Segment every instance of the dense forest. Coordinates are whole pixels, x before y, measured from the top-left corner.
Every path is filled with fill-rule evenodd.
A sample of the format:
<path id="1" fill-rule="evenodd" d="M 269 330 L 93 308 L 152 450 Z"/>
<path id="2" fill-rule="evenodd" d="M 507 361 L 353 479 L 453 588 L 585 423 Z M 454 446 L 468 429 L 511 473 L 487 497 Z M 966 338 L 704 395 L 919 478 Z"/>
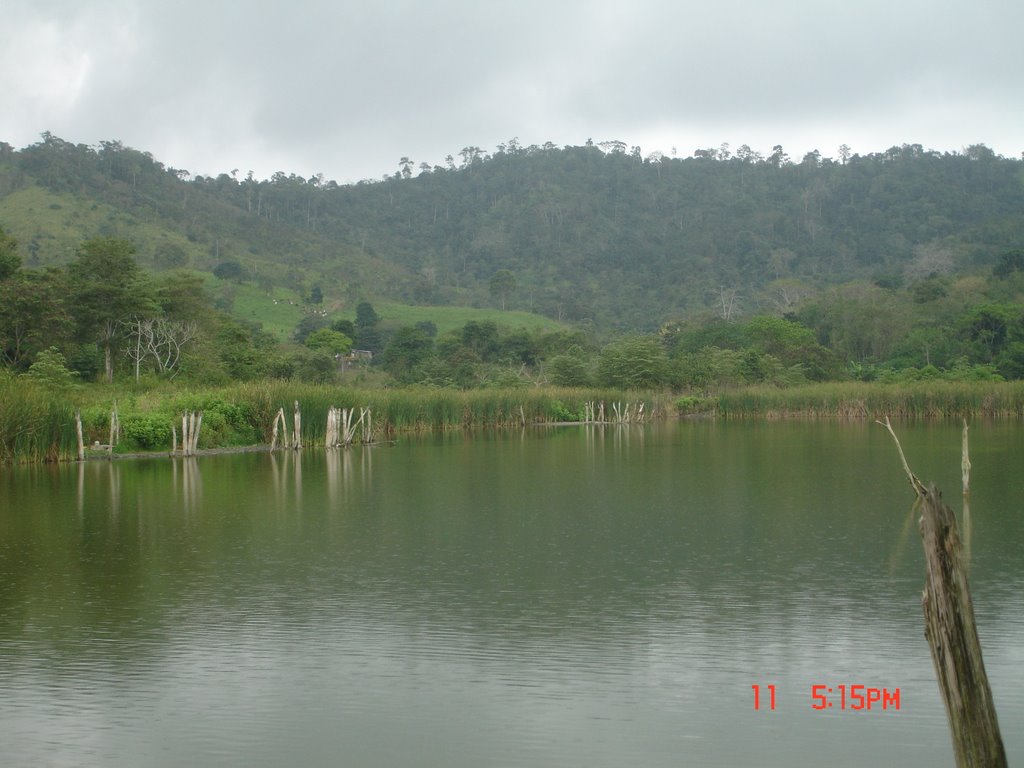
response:
<path id="1" fill-rule="evenodd" d="M 790 159 L 780 146 L 764 157 L 745 146 L 699 150 L 687 158 L 648 153 L 615 140 L 582 146 L 523 146 L 513 139 L 489 153 L 471 146 L 433 167 L 402 157 L 393 175 L 349 185 L 279 173 L 263 181 L 235 170 L 215 176 L 193 176 L 115 141 L 89 147 L 48 135 L 21 151 L 0 143 L 0 345 L 4 366 L 17 373 L 56 362 L 79 380 L 126 377 L 237 379 L 292 376 L 327 381 L 352 347 L 375 352 L 372 372 L 389 381 L 461 387 L 520 382 L 697 389 L 760 382 L 784 384 L 829 378 L 1024 378 L 1024 165 L 979 145 L 943 155 L 912 144 L 861 157 L 841 146 L 835 159 L 816 152 Z M 231 297 L 239 285 L 292 293 L 306 312 L 284 344 L 260 327 L 259 318 L 233 315 Z M 432 322 L 396 324 L 373 310 L 380 300 L 423 306 L 494 307 L 496 320 L 472 321 L 440 335 Z M 507 328 L 498 310 L 526 310 L 564 324 L 559 330 Z"/>

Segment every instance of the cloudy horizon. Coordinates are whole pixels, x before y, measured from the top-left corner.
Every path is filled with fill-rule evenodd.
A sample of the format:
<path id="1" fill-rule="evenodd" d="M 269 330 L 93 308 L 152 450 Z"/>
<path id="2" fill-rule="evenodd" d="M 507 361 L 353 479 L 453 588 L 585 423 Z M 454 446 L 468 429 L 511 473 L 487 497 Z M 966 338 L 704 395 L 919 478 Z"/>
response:
<path id="1" fill-rule="evenodd" d="M 0 120 L 0 139 L 22 149 L 48 131 L 75 144 L 117 139 L 171 166 L 208 176 L 236 170 L 265 178 L 278 171 L 352 182 L 394 173 L 402 156 L 437 166 L 468 145 L 488 151 L 515 136 L 521 144 L 576 145 L 615 139 L 651 152 L 688 156 L 700 148 L 747 144 L 766 155 L 778 143 L 795 159 L 812 150 L 833 158 L 842 143 L 861 155 L 910 142 L 945 153 L 980 143 L 1007 157 L 1021 157 L 1024 92 L 1018 82 L 1024 51 L 1017 38 L 1024 6 L 1005 0 L 911 0 L 897 4 L 866 0 L 855 7 L 832 0 L 780 0 L 772 4 L 730 0 L 715 5 L 659 0 L 501 4 L 456 0 L 363 2 L 316 0 L 205 4 L 195 0 L 166 3 L 135 0 L 11 0 L 0 33 L 0 86 L 7 102 Z"/>

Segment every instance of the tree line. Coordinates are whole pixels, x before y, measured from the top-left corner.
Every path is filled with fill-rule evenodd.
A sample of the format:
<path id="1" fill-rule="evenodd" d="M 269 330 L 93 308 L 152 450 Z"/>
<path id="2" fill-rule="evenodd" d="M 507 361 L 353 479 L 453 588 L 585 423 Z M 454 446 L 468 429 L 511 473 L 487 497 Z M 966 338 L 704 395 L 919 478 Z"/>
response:
<path id="1" fill-rule="evenodd" d="M 772 313 L 728 319 L 715 312 L 663 324 L 656 332 L 602 337 L 584 330 L 532 331 L 502 326 L 493 321 L 472 321 L 441 335 L 432 322 L 401 325 L 380 316 L 368 299 L 357 303 L 354 318 L 319 310 L 313 295 L 291 338 L 282 343 L 255 323 L 245 323 L 216 308 L 202 276 L 183 270 L 149 274 L 139 267 L 131 242 L 115 238 L 93 238 L 83 242 L 68 265 L 34 270 L 23 267 L 16 242 L 0 228 L 0 355 L 6 370 L 65 387 L 77 382 L 168 381 L 215 383 L 263 378 L 286 378 L 322 382 L 358 381 L 370 386 L 405 385 L 461 388 L 548 385 L 705 391 L 754 384 L 793 385 L 815 380 L 1024 379 L 1024 250 L 1005 251 L 987 276 L 948 277 L 934 274 L 907 287 L 858 280 L 800 296 L 798 285 L 790 285 L 792 303 Z"/>

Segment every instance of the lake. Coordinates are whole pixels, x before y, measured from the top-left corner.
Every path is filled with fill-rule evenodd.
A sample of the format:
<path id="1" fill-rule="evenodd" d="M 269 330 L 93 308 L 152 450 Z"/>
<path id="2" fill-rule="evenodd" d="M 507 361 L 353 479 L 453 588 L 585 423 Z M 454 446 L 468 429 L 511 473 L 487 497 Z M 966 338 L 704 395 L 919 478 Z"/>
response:
<path id="1" fill-rule="evenodd" d="M 397 444 L 329 451 L 0 468 L 0 764 L 12 766 L 786 766 L 954 766 L 951 743 L 924 633 L 920 603 L 924 564 L 913 501 L 890 436 L 878 425 L 827 422 L 737 423 L 696 421 L 638 426 L 575 426 L 402 438 Z M 1024 434 L 1017 422 L 993 422 L 972 426 L 971 585 L 985 658 L 1010 764 L 1024 764 Z M 897 424 L 909 462 L 921 479 L 934 480 L 960 510 L 960 428 L 954 424 Z M 854 691 L 875 696 L 871 711 L 853 709 Z M 833 706 L 817 711 L 811 687 L 822 686 Z"/>

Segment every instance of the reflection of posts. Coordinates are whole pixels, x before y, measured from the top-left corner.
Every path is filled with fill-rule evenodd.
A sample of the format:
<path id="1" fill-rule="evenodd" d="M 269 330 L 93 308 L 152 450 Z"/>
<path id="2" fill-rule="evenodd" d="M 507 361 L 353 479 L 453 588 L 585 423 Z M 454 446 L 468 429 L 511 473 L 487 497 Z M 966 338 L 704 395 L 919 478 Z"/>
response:
<path id="1" fill-rule="evenodd" d="M 969 571 L 971 558 L 972 523 L 971 523 L 969 491 L 971 462 L 969 458 L 968 441 L 968 426 L 965 418 L 962 436 L 962 508 L 963 512 L 962 516 L 963 524 L 964 561 L 965 571 Z"/>
<path id="2" fill-rule="evenodd" d="M 190 515 L 198 510 L 202 491 L 202 482 L 197 458 L 191 457 L 182 462 L 183 508 L 186 515 Z"/>
<path id="3" fill-rule="evenodd" d="M 910 469 L 898 440 L 887 418 L 884 424 L 896 442 L 904 469 L 917 495 L 921 510 L 920 527 L 926 563 L 926 580 L 922 603 L 925 621 L 925 631 L 947 713 L 958 768 L 981 766 L 988 768 L 1005 768 L 1007 762 L 982 655 L 955 516 L 934 485 L 926 488 Z M 965 501 L 967 494 L 970 463 L 967 457 L 967 433 L 965 424 L 963 461 Z"/>

